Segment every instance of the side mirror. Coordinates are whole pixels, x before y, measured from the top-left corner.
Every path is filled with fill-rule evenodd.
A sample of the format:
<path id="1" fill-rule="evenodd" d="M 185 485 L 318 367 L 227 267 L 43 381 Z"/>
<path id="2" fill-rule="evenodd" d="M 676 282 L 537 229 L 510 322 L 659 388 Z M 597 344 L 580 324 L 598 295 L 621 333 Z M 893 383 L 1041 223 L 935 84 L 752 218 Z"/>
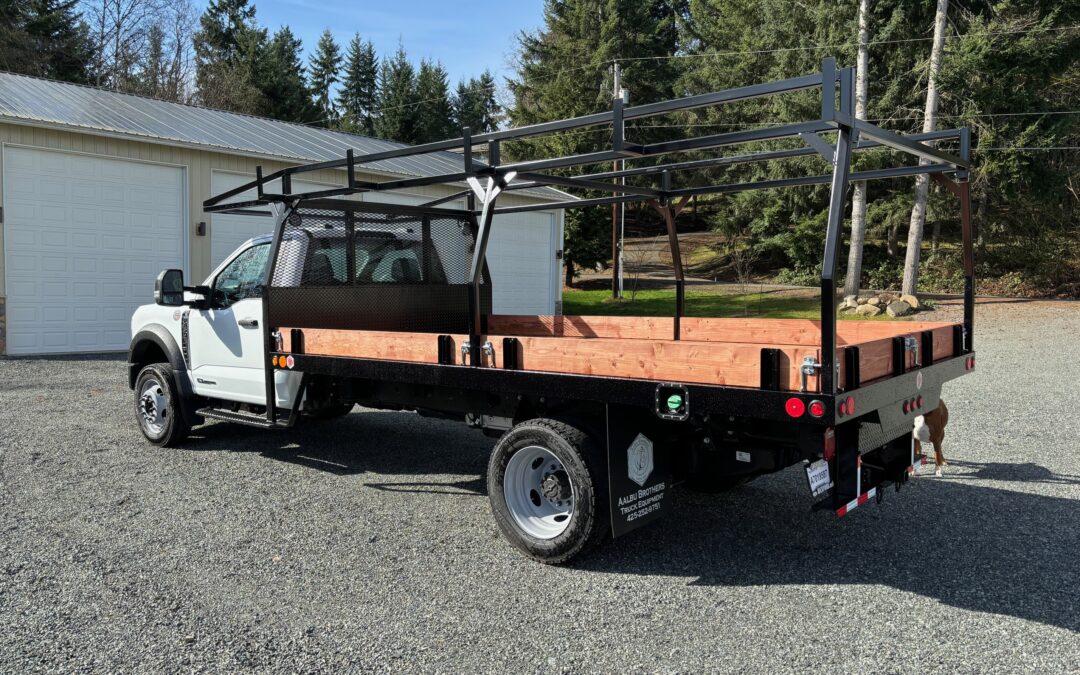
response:
<path id="1" fill-rule="evenodd" d="M 184 306 L 184 282 L 182 269 L 168 269 L 161 272 L 155 281 L 154 300 L 156 304 L 166 306 Z"/>

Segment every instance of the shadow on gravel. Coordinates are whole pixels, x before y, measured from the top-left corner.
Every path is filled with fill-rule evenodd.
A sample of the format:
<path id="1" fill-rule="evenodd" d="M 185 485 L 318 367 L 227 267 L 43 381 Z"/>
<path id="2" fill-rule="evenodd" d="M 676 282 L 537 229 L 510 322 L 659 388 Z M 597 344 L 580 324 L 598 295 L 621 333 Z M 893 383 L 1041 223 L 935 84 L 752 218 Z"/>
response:
<path id="1" fill-rule="evenodd" d="M 456 423 L 422 417 L 413 413 L 378 411 L 370 411 L 325 421 L 303 420 L 303 429 L 279 430 L 254 429 L 235 424 L 219 423 L 205 425 L 194 430 L 182 449 L 197 452 L 255 452 L 271 459 L 340 476 L 368 473 L 413 476 L 436 474 L 461 475 L 463 479 L 446 482 L 403 481 L 366 483 L 367 487 L 384 491 L 421 492 L 448 494 L 487 495 L 483 477 L 493 441 L 480 433 Z"/>
<path id="2" fill-rule="evenodd" d="M 1056 474 L 1044 467 L 1033 463 L 1024 463 L 1020 464 L 964 462 L 950 460 L 949 465 L 963 468 L 971 472 L 950 476 L 951 479 L 974 479 L 1010 482 L 1035 483 L 1069 485 L 1080 485 L 1080 476 L 1068 474 Z"/>
<path id="3" fill-rule="evenodd" d="M 1080 632 L 1080 490 L 1071 498 L 1038 495 L 978 485 L 973 479 L 1066 487 L 1080 484 L 1078 476 L 1058 475 L 1036 464 L 954 462 L 964 473 L 917 477 L 896 496 L 890 488 L 882 505 L 866 505 L 843 519 L 827 512 L 810 512 L 805 480 L 797 469 L 768 476 L 723 495 L 707 496 L 676 490 L 673 507 L 663 522 L 646 527 L 605 546 L 575 565 L 582 571 L 692 577 L 694 584 L 717 586 L 880 585 L 919 594 L 958 608 L 1008 615 Z M 398 412 L 366 412 L 331 421 L 310 423 L 304 430 L 272 432 L 219 423 L 200 428 L 185 448 L 194 452 L 257 452 L 268 458 L 335 475 L 354 475 L 368 472 L 404 478 L 365 484 L 375 490 L 485 496 L 484 474 L 493 440 L 460 425 Z M 801 590 L 791 589 L 791 600 L 797 602 Z M 442 480 L 422 480 L 436 473 Z"/>
<path id="4" fill-rule="evenodd" d="M 789 472 L 750 484 L 717 498 L 676 492 L 677 506 L 660 527 L 643 528 L 581 562 L 577 567 L 594 571 L 651 575 L 696 576 L 695 585 L 746 586 L 787 585 L 881 585 L 926 596 L 957 608 L 1002 614 L 1080 632 L 1080 569 L 1076 557 L 1080 549 L 1080 491 L 1072 498 L 1050 497 L 981 486 L 962 480 L 919 477 L 896 496 L 890 490 L 883 504 L 865 507 L 842 519 L 826 512 L 810 513 L 804 504 L 789 495 L 805 493 L 805 485 Z M 1032 481 L 1074 485 L 1075 477 L 1054 477 L 1046 468 L 1023 465 L 991 465 L 995 480 Z M 796 603 L 801 592 L 793 588 L 790 599 Z M 940 626 L 940 633 L 949 634 L 949 626 Z"/>

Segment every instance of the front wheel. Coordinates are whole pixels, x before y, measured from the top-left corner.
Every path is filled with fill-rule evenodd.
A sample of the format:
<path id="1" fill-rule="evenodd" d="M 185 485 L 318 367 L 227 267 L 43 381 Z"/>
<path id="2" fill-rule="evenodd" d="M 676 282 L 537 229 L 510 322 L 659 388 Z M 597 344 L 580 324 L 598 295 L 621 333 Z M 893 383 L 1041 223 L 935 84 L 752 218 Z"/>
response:
<path id="1" fill-rule="evenodd" d="M 606 476 L 602 454 L 594 441 L 583 431 L 565 423 L 548 419 L 534 419 L 516 425 L 500 439 L 493 450 L 488 469 L 488 490 L 492 511 L 503 536 L 517 548 L 538 561 L 553 564 L 566 562 L 593 547 L 609 533 Z"/>
<path id="2" fill-rule="evenodd" d="M 187 436 L 190 429 L 183 417 L 180 407 L 181 400 L 176 389 L 168 364 L 151 364 L 141 370 L 136 381 L 134 405 L 136 417 L 141 431 L 151 443 L 161 446 L 171 446 L 177 444 Z"/>

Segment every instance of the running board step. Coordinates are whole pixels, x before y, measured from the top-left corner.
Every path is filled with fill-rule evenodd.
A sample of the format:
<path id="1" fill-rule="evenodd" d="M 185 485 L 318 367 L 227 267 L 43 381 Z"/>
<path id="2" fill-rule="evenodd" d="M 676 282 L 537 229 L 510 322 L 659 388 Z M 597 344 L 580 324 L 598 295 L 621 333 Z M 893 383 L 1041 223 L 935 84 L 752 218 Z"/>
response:
<path id="1" fill-rule="evenodd" d="M 268 421 L 265 416 L 252 413 L 212 408 L 204 408 L 197 411 L 198 414 L 206 418 L 223 421 L 237 423 L 260 428 L 287 428 L 290 426 L 285 419 L 274 423 Z"/>

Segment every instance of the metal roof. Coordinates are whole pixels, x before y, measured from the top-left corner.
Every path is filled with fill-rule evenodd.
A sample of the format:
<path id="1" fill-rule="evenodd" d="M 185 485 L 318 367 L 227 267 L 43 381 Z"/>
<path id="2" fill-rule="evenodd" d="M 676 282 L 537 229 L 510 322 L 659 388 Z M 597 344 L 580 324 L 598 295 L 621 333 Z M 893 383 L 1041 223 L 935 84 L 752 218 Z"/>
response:
<path id="1" fill-rule="evenodd" d="M 0 72 L 0 121 L 11 120 L 63 127 L 76 131 L 103 132 L 229 153 L 248 154 L 306 162 L 342 159 L 351 147 L 357 156 L 409 146 L 405 144 L 358 135 L 192 105 L 181 104 L 130 94 L 4 72 Z M 362 167 L 381 173 L 421 177 L 459 172 L 463 169 L 461 155 L 450 152 L 436 152 L 372 162 Z M 567 197 L 554 189 L 522 191 L 537 196 L 562 199 Z"/>

